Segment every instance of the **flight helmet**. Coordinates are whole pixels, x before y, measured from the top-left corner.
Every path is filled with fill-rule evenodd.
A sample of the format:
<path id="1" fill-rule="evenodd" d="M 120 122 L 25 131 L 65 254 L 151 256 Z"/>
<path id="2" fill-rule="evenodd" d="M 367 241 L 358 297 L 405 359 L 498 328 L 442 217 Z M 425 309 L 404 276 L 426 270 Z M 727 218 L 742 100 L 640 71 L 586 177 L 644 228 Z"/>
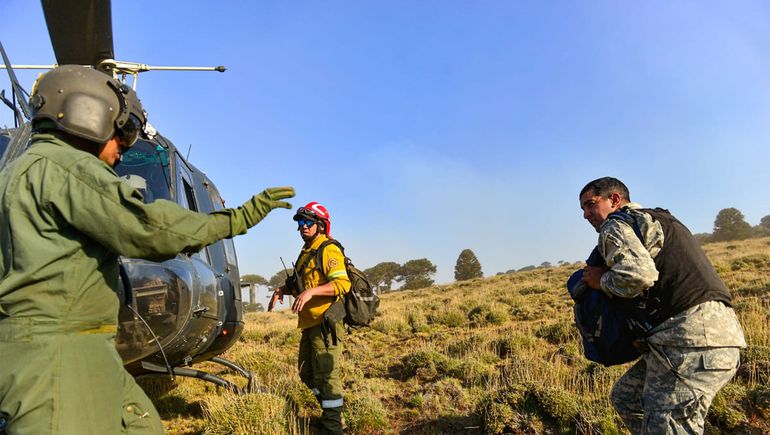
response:
<path id="1" fill-rule="evenodd" d="M 293 218 L 295 221 L 304 220 L 311 220 L 321 225 L 324 233 L 329 237 L 330 231 L 330 216 L 328 210 L 322 205 L 317 202 L 313 201 L 304 206 L 299 208 Z"/>
<path id="2" fill-rule="evenodd" d="M 104 144 L 116 134 L 121 139 L 125 147 L 132 146 L 140 134 L 145 130 L 147 123 L 147 116 L 137 95 L 130 87 L 104 73 L 79 65 L 63 65 L 48 72 L 40 77 L 34 86 L 30 100 L 33 128 L 49 128 L 62 131 L 98 144 Z"/>

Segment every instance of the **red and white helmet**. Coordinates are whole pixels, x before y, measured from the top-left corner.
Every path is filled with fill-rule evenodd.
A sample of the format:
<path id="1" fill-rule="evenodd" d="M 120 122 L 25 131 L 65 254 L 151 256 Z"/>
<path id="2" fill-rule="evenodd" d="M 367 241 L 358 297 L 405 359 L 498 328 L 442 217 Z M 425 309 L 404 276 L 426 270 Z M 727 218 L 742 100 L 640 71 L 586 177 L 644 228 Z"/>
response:
<path id="1" fill-rule="evenodd" d="M 330 216 L 328 210 L 324 206 L 317 202 L 313 201 L 304 206 L 299 208 L 293 218 L 296 221 L 307 219 L 323 223 L 324 232 L 328 237 L 330 234 Z"/>

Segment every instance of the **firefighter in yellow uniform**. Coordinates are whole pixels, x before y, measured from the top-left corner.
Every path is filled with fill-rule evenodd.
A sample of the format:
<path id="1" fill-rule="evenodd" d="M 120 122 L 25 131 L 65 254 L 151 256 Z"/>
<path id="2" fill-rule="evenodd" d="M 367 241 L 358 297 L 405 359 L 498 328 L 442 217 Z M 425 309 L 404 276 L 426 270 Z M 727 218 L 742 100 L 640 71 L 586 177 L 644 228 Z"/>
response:
<path id="1" fill-rule="evenodd" d="M 329 316 L 330 308 L 350 290 L 351 283 L 346 271 L 343 253 L 337 245 L 330 243 L 330 218 L 326 208 L 316 202 L 311 202 L 304 207 L 300 207 L 294 217 L 298 224 L 298 229 L 305 243 L 295 266 L 295 277 L 298 277 L 296 289 L 290 289 L 284 286 L 276 290 L 267 310 L 272 310 L 278 300 L 283 301 L 283 293 L 293 293 L 296 298 L 291 310 L 298 315 L 298 326 L 302 331 L 298 362 L 300 378 L 313 392 L 323 409 L 319 427 L 324 433 L 342 434 L 343 389 L 340 374 L 340 362 L 342 351 L 343 324 L 339 316 Z M 331 311 L 344 308 L 338 302 Z"/>
<path id="2" fill-rule="evenodd" d="M 146 130 L 146 115 L 134 91 L 108 75 L 85 67 L 64 65 L 43 75 L 32 92 L 33 128 L 36 132 L 27 151 L 0 171 L 0 434 L 162 434 L 162 422 L 151 402 L 124 368 L 114 342 L 117 328 L 119 275 L 118 255 L 159 261 L 172 258 L 179 252 L 194 252 L 220 239 L 242 234 L 276 207 L 290 208 L 290 204 L 278 200 L 293 196 L 292 188 L 270 188 L 240 206 L 206 215 L 189 211 L 170 201 L 159 200 L 146 205 L 140 192 L 122 181 L 113 170 L 125 150 L 132 146 L 140 133 Z"/>

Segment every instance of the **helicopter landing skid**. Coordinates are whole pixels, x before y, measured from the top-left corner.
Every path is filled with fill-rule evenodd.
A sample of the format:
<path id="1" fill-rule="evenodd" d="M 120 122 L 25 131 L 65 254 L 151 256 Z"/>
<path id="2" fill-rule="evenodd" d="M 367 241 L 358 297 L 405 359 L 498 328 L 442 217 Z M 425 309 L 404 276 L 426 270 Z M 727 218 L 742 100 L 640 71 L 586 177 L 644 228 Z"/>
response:
<path id="1" fill-rule="evenodd" d="M 199 370 L 181 367 L 175 367 L 171 370 L 175 376 L 190 377 L 203 380 L 225 388 L 237 394 L 245 394 L 260 391 L 261 389 L 254 386 L 252 382 L 253 380 L 253 374 L 234 363 L 221 357 L 213 357 L 210 361 L 218 363 L 227 367 L 237 372 L 248 379 L 246 386 L 241 387 L 216 375 Z M 168 375 L 168 371 L 167 367 L 143 361 L 141 365 L 143 369 L 151 372 L 138 377 Z"/>

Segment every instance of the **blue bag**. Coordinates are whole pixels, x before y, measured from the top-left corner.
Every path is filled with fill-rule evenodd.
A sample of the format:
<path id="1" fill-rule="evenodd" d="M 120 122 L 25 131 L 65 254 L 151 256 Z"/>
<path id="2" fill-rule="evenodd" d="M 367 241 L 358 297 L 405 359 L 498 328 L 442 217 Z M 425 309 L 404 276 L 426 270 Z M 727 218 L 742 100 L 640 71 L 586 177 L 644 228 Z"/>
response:
<path id="1" fill-rule="evenodd" d="M 600 290 L 589 288 L 582 280 L 583 272 L 582 268 L 571 275 L 567 283 L 567 289 L 575 302 L 574 311 L 576 325 L 581 335 L 586 358 L 606 366 L 618 365 L 635 360 L 641 356 L 649 326 L 644 320 L 644 308 L 647 294 L 630 299 L 612 298 Z M 609 217 L 623 220 L 630 224 L 641 239 L 641 234 L 631 216 L 624 212 L 615 212 Z M 590 266 L 605 267 L 605 262 L 595 247 L 586 263 Z"/>

